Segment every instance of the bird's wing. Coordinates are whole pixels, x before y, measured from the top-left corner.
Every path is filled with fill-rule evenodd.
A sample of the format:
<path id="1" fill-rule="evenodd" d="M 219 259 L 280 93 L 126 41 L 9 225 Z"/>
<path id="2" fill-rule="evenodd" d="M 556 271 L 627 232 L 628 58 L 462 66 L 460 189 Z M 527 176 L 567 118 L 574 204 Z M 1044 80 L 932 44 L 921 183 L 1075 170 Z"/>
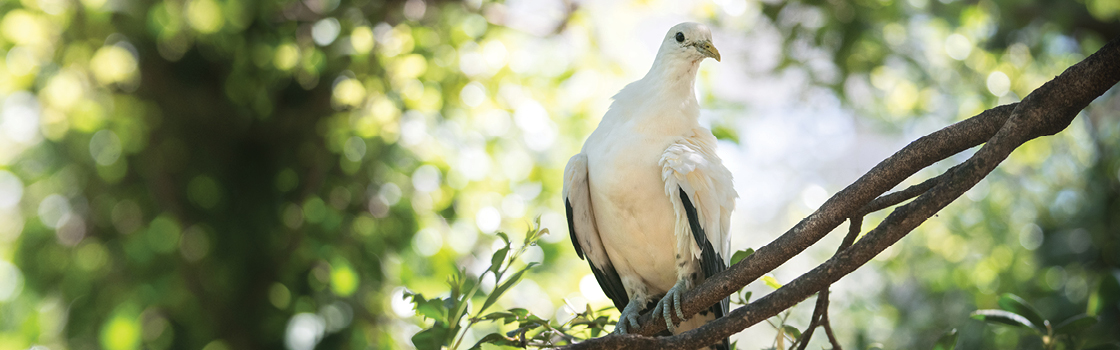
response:
<path id="1" fill-rule="evenodd" d="M 729 221 L 737 195 L 733 187 L 732 176 L 715 153 L 716 138 L 707 130 L 698 129 L 693 136 L 681 139 L 668 147 L 659 162 L 662 167 L 662 177 L 665 183 L 665 191 L 672 203 L 677 216 L 676 232 L 678 244 L 692 247 L 686 251 L 699 261 L 706 278 L 726 269 L 730 251 Z M 719 317 L 727 312 L 727 300 L 716 313 Z"/>
<path id="2" fill-rule="evenodd" d="M 660 161 L 663 170 L 662 177 L 665 182 L 665 190 L 681 218 L 692 216 L 691 212 L 695 212 L 696 219 L 690 219 L 688 225 L 698 225 L 704 234 L 694 237 L 698 245 L 692 252 L 694 257 L 699 257 L 704 241 L 711 242 L 715 253 L 728 258 L 730 248 L 729 223 L 737 194 L 733 186 L 732 175 L 715 153 L 716 138 L 708 131 L 700 128 L 694 136 L 682 139 L 667 148 Z M 690 230 L 693 235 L 701 234 L 695 230 Z"/>
<path id="3" fill-rule="evenodd" d="M 590 195 L 586 154 L 580 153 L 572 157 L 565 168 L 563 188 L 563 194 L 569 231 L 573 245 L 579 257 L 588 261 L 596 279 L 606 295 L 611 299 L 616 307 L 621 311 L 630 301 L 621 280 L 602 244 L 596 223 Z"/>

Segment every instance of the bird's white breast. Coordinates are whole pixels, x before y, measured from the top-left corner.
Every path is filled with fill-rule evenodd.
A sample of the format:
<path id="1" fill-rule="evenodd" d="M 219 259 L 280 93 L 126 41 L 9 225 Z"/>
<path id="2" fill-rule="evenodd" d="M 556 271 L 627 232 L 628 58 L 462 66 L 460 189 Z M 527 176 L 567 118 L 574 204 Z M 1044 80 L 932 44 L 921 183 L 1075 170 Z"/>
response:
<path id="1" fill-rule="evenodd" d="M 675 215 L 670 202 L 665 193 L 659 160 L 668 146 L 694 131 L 698 110 L 694 98 L 690 100 L 665 107 L 665 102 L 648 104 L 640 110 L 617 108 L 619 100 L 584 145 L 583 153 L 587 154 L 591 198 L 603 243 L 612 262 L 621 275 L 639 276 L 651 290 L 651 294 L 665 293 L 676 281 L 673 255 L 676 242 L 674 235 Z"/>

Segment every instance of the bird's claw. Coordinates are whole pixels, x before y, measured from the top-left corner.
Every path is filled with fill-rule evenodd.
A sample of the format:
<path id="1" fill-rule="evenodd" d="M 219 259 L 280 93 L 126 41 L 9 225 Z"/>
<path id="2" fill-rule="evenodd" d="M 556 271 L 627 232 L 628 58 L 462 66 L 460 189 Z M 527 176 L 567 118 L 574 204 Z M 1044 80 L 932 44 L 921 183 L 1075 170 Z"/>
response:
<path id="1" fill-rule="evenodd" d="M 685 320 L 685 316 L 681 308 L 681 296 L 689 289 L 687 281 L 678 281 L 666 294 L 658 303 L 654 309 L 653 312 L 662 316 L 666 323 L 666 327 L 671 333 L 676 329 L 672 321 L 672 314 L 674 310 L 679 320 Z"/>
<path id="2" fill-rule="evenodd" d="M 614 332 L 618 334 L 628 334 L 631 328 L 635 329 L 639 327 L 639 323 L 638 321 L 640 314 L 637 308 L 637 303 L 631 302 L 622 311 Z"/>

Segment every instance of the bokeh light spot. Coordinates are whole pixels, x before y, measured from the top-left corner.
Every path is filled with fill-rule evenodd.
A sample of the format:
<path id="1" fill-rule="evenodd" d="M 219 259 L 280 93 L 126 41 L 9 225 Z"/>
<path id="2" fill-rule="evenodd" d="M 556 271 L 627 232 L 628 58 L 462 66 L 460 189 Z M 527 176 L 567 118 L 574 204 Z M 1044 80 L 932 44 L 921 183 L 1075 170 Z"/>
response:
<path id="1" fill-rule="evenodd" d="M 1038 225 L 1032 223 L 1027 225 L 1021 230 L 1019 238 L 1020 243 L 1026 250 L 1034 250 L 1038 248 L 1042 245 L 1044 238 L 1042 230 Z"/>
<path id="2" fill-rule="evenodd" d="M 365 141 L 361 138 L 356 136 L 350 136 L 344 145 L 343 150 L 344 156 L 349 160 L 353 162 L 361 161 L 365 155 L 367 150 Z"/>
<path id="3" fill-rule="evenodd" d="M 179 245 L 180 252 L 184 259 L 189 262 L 197 262 L 204 258 L 208 253 L 210 249 L 210 241 L 206 230 L 196 225 L 190 227 L 183 232 Z"/>
<path id="4" fill-rule="evenodd" d="M 952 58 L 956 60 L 963 60 L 968 57 L 972 50 L 972 44 L 970 40 L 961 34 L 952 34 L 946 38 L 944 48 L 945 46 L 945 52 Z"/>
<path id="5" fill-rule="evenodd" d="M 103 245 L 96 242 L 88 242 L 79 247 L 75 253 L 75 262 L 81 270 L 92 272 L 101 270 L 109 263 L 109 254 Z"/>
<path id="6" fill-rule="evenodd" d="M 122 200 L 114 206 L 111 213 L 111 217 L 113 224 L 117 231 L 123 234 L 129 234 L 136 231 L 142 223 L 142 210 L 133 200 Z"/>
<path id="7" fill-rule="evenodd" d="M 1000 71 L 994 71 L 989 74 L 986 80 L 986 85 L 989 92 L 998 97 L 1002 97 L 1008 93 L 1011 86 L 1011 82 L 1008 76 L 1004 73 Z"/>
<path id="8" fill-rule="evenodd" d="M 322 340 L 325 330 L 325 323 L 321 316 L 310 313 L 300 313 L 295 315 L 289 320 L 285 334 L 285 344 L 288 349 L 293 350 L 312 350 Z"/>
<path id="9" fill-rule="evenodd" d="M 332 43 L 337 37 L 340 32 L 341 26 L 338 20 L 332 17 L 328 17 L 318 21 L 312 28 L 312 38 L 319 46 L 326 46 Z"/>
<path id="10" fill-rule="evenodd" d="M 356 107 L 360 105 L 364 102 L 366 95 L 366 91 L 364 87 L 357 79 L 345 78 L 335 84 L 332 96 L 332 101 L 337 109 L 348 109 Z"/>
<path id="11" fill-rule="evenodd" d="M 25 91 L 18 91 L 8 96 L 3 102 L 3 108 L 0 112 L 0 136 L 5 136 L 10 140 L 20 144 L 29 145 L 36 143 L 40 140 L 40 105 L 35 96 Z M 0 150 L 0 155 L 6 152 Z"/>
<path id="12" fill-rule="evenodd" d="M 464 86 L 460 93 L 460 98 L 465 105 L 471 107 L 476 107 L 482 104 L 486 98 L 486 89 L 479 82 L 471 82 Z"/>
<path id="13" fill-rule="evenodd" d="M 312 223 L 319 223 L 325 218 L 327 209 L 323 200 L 316 196 L 312 196 L 303 203 L 302 209 L 303 215 L 307 222 Z"/>
<path id="14" fill-rule="evenodd" d="M 200 175 L 193 178 L 188 185 L 188 196 L 191 201 L 203 209 L 213 209 L 222 199 L 223 195 L 218 183 L 211 177 L 204 175 Z"/>
<path id="15" fill-rule="evenodd" d="M 127 304 L 118 307 L 111 318 L 103 325 L 100 338 L 102 347 L 108 350 L 131 350 L 140 348 L 141 340 L 141 328 L 139 323 L 137 314 L 132 306 Z"/>
<path id="16" fill-rule="evenodd" d="M 361 26 L 356 28 L 351 32 L 350 39 L 350 43 L 355 53 L 364 55 L 369 53 L 373 49 L 374 43 L 374 35 L 370 27 Z"/>
<path id="17" fill-rule="evenodd" d="M 290 303 L 291 297 L 289 289 L 284 284 L 277 282 L 272 285 L 269 290 L 269 300 L 272 305 L 281 310 L 286 310 Z"/>
<path id="18" fill-rule="evenodd" d="M 122 150 L 121 140 L 115 133 L 109 130 L 100 130 L 91 137 L 89 145 L 90 154 L 97 164 L 104 166 L 111 165 L 117 161 L 121 154 Z"/>
<path id="19" fill-rule="evenodd" d="M 21 199 L 23 195 L 23 184 L 17 176 L 6 170 L 0 170 L 0 209 L 5 209 L 14 207 Z"/>
<path id="20" fill-rule="evenodd" d="M 35 46 L 45 44 L 47 39 L 46 32 L 47 28 L 42 27 L 40 21 L 37 16 L 30 12 L 22 9 L 17 8 L 8 12 L 0 22 L 0 32 L 10 41 L 20 45 L 28 45 Z"/>
<path id="21" fill-rule="evenodd" d="M 51 194 L 44 198 L 40 203 L 38 210 L 39 218 L 42 223 L 48 227 L 53 228 L 58 228 L 63 222 L 64 217 L 70 214 L 71 208 L 68 199 L 59 194 Z"/>
<path id="22" fill-rule="evenodd" d="M 352 295 L 359 285 L 359 278 L 355 271 L 350 267 L 349 263 L 342 259 L 338 259 L 331 264 L 331 289 L 336 295 L 344 297 Z"/>
<path id="23" fill-rule="evenodd" d="M 149 225 L 147 236 L 149 246 L 157 252 L 166 253 L 173 251 L 178 245 L 181 233 L 181 226 L 175 219 L 166 214 L 164 214 L 155 218 Z"/>
<path id="24" fill-rule="evenodd" d="M 429 257 L 439 252 L 443 245 L 443 240 L 440 234 L 437 230 L 430 228 L 425 228 L 415 233 L 412 242 L 412 248 L 421 256 Z"/>
<path id="25" fill-rule="evenodd" d="M 441 181 L 441 172 L 435 167 L 431 165 L 423 165 L 414 172 L 412 176 L 412 183 L 415 190 L 422 192 L 432 192 L 439 188 Z"/>
<path id="26" fill-rule="evenodd" d="M 98 82 L 107 85 L 125 83 L 135 79 L 138 66 L 137 60 L 130 51 L 118 45 L 108 45 L 99 49 L 90 60 L 90 65 L 91 71 Z M 211 1 L 209 0 L 199 0 L 202 1 Z"/>
<path id="27" fill-rule="evenodd" d="M 597 303 L 609 300 L 597 282 L 593 274 L 588 274 L 580 279 L 579 286 L 580 293 L 590 302 L 595 302 Z"/>
<path id="28" fill-rule="evenodd" d="M 194 29 L 203 34 L 211 34 L 216 32 L 221 29 L 224 23 L 223 15 L 220 7 L 216 1 L 212 0 L 191 0 L 187 7 L 186 13 L 188 22 Z"/>
<path id="29" fill-rule="evenodd" d="M 291 70 L 299 62 L 300 54 L 298 47 L 294 44 L 290 43 L 286 43 L 278 47 L 275 53 L 273 60 L 274 65 L 278 70 L 285 71 Z"/>
<path id="30" fill-rule="evenodd" d="M 500 227 L 502 217 L 498 209 L 488 206 L 479 210 L 476 215 L 476 224 L 480 231 L 488 234 L 493 233 Z"/>
<path id="31" fill-rule="evenodd" d="M 7 302 L 13 299 L 20 294 L 24 284 L 22 275 L 20 271 L 16 266 L 5 260 L 0 260 L 0 302 Z"/>

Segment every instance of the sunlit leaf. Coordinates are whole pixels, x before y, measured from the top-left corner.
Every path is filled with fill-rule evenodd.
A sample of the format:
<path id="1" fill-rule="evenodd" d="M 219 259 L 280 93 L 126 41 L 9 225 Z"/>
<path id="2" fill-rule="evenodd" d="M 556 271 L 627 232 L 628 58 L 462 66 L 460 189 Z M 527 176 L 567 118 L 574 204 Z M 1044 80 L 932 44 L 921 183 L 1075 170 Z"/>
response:
<path id="1" fill-rule="evenodd" d="M 434 320 L 446 320 L 447 316 L 447 309 L 443 299 L 437 298 L 429 300 L 418 300 L 414 299 L 416 312 L 419 314 Z"/>
<path id="2" fill-rule="evenodd" d="M 797 328 L 789 325 L 783 325 L 783 332 L 784 332 L 792 337 L 792 338 L 797 339 L 801 337 L 802 335 L 801 331 Z"/>
<path id="3" fill-rule="evenodd" d="M 776 280 L 773 276 L 767 275 L 762 277 L 763 280 L 766 285 L 772 288 L 777 289 L 781 288 L 783 285 Z"/>
<path id="4" fill-rule="evenodd" d="M 1005 293 L 1000 298 L 998 302 L 1001 309 L 1020 315 L 1029 320 L 1032 326 L 1041 331 L 1046 330 L 1046 322 L 1035 309 L 1019 296 L 1009 293 Z"/>
<path id="5" fill-rule="evenodd" d="M 713 134 L 717 139 L 721 140 L 730 141 L 739 144 L 740 142 L 738 132 L 734 129 L 730 127 L 723 125 L 715 125 L 711 130 Z"/>
<path id="6" fill-rule="evenodd" d="M 735 252 L 732 256 L 730 261 L 730 265 L 734 265 L 741 261 L 755 252 L 752 248 L 748 248 L 745 250 L 740 250 Z"/>
<path id="7" fill-rule="evenodd" d="M 972 318 L 990 323 L 1006 325 L 1031 329 L 1034 329 L 1029 320 L 1022 316 L 1005 310 L 986 309 L 974 311 L 971 315 Z"/>
<path id="8" fill-rule="evenodd" d="M 506 257 L 511 247 L 507 246 L 498 250 L 492 255 L 491 260 L 491 264 L 488 270 L 496 274 L 501 268 Z"/>

